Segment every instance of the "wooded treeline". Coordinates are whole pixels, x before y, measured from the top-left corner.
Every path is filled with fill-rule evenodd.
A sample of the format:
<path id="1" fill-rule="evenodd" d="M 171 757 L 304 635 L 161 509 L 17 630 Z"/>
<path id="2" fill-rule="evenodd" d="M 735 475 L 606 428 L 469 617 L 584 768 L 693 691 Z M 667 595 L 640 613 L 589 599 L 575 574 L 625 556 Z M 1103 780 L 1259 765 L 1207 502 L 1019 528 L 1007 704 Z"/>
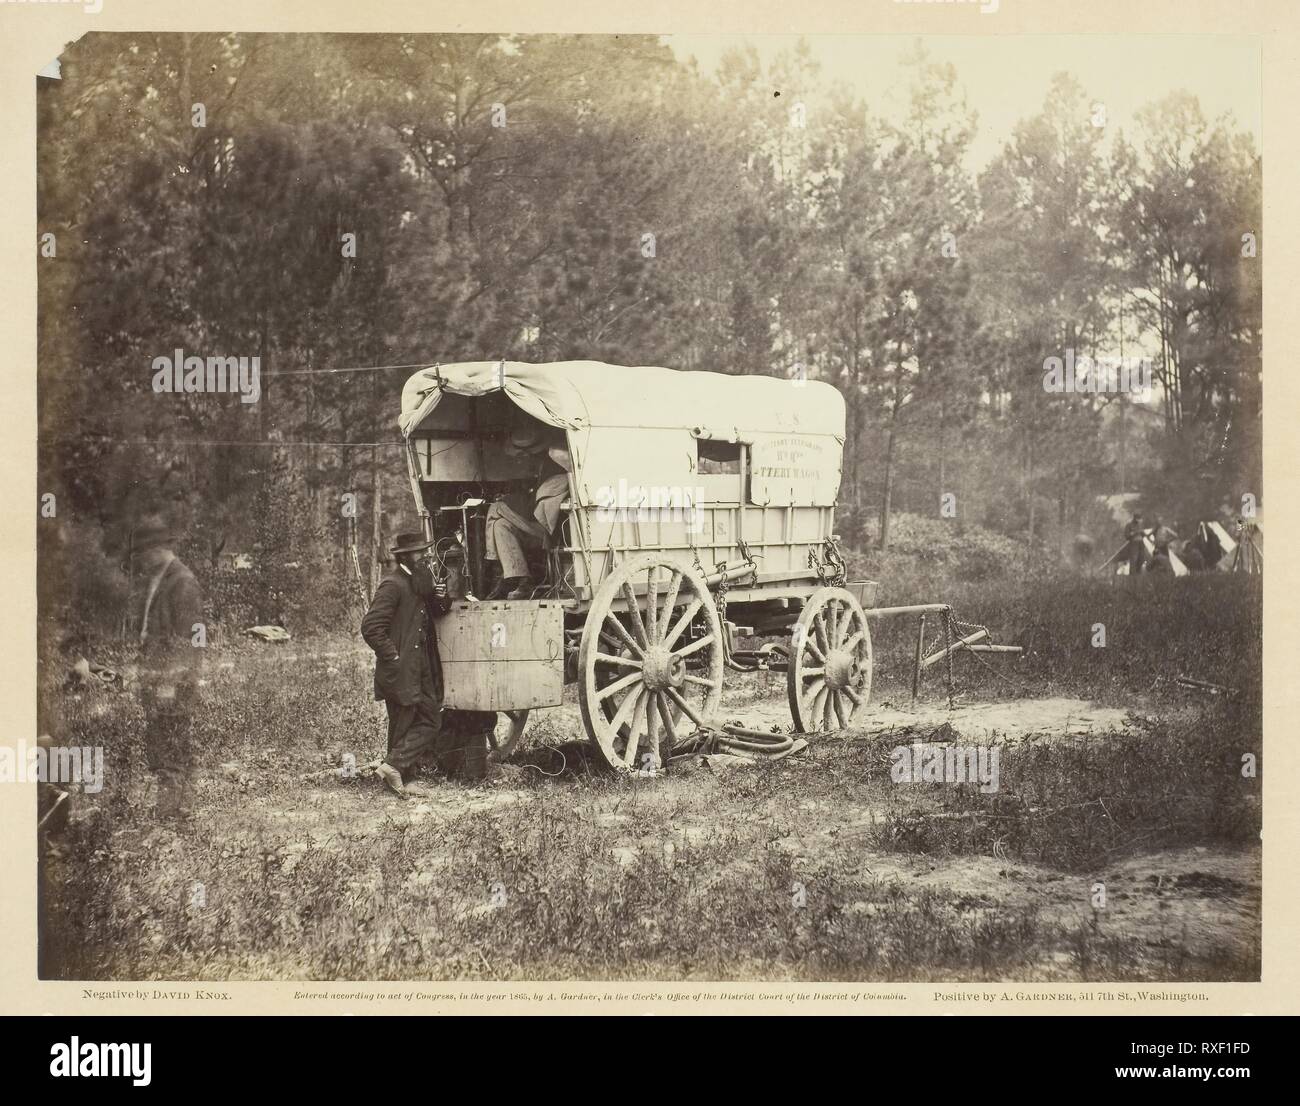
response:
<path id="1" fill-rule="evenodd" d="M 57 494 L 59 521 L 113 560 L 123 528 L 142 511 L 164 507 L 205 555 L 253 547 L 276 563 L 323 563 L 339 555 L 348 535 L 342 496 L 355 492 L 364 565 L 370 538 L 410 506 L 395 422 L 404 369 L 330 370 L 502 358 L 536 361 L 569 358 L 826 379 L 842 389 L 849 408 L 842 518 L 850 542 L 887 542 L 891 511 L 938 514 L 941 494 L 955 494 L 959 517 L 1032 542 L 1064 543 L 1101 494 L 1142 490 L 1174 517 L 1261 492 L 1261 162 L 1250 135 L 1204 116 L 1192 92 L 1173 90 L 1114 138 L 1096 122 L 1096 92 L 1062 73 L 980 173 L 967 167 L 975 123 L 955 70 L 910 47 L 911 107 L 900 125 L 843 89 L 825 87 L 807 46 L 765 67 L 751 51 L 731 53 L 715 75 L 682 64 L 657 37 L 622 36 L 122 34 L 88 34 L 62 55 L 61 79 L 39 81 L 39 233 L 47 236 L 39 266 L 40 491 Z M 1044 360 L 1072 349 L 1091 356 L 1152 353 L 1157 385 L 1152 404 L 1043 391 Z M 180 348 L 188 354 L 261 357 L 262 397 L 154 394 L 151 362 Z"/>

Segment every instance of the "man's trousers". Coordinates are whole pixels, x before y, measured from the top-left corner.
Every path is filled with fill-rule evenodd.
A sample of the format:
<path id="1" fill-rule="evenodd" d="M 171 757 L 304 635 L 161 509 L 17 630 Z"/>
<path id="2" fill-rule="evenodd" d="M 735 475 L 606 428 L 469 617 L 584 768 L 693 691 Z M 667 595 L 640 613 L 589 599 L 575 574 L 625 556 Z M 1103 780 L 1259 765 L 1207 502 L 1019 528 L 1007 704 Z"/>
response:
<path id="1" fill-rule="evenodd" d="M 430 695 L 422 693 L 418 701 L 410 705 L 403 705 L 396 700 L 385 700 L 388 716 L 388 751 L 386 762 L 405 775 L 412 770 L 422 756 L 435 749 L 442 724 L 440 703 Z"/>
<path id="2" fill-rule="evenodd" d="M 193 801 L 193 758 L 191 744 L 194 711 L 198 701 L 197 687 L 186 681 L 157 680 L 146 683 L 142 697 L 146 723 L 145 740 L 146 761 L 158 780 L 157 814 L 162 817 L 185 816 L 191 813 Z"/>

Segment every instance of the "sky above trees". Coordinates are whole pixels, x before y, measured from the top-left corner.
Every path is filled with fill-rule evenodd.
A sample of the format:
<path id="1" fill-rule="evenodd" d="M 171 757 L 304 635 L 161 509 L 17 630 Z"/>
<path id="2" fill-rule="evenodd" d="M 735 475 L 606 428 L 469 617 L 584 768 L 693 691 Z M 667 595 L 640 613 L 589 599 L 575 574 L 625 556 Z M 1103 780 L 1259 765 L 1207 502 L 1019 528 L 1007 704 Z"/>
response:
<path id="1" fill-rule="evenodd" d="M 1130 128 L 1139 109 L 1179 88 L 1192 88 L 1208 118 L 1232 114 L 1235 127 L 1262 141 L 1261 46 L 1252 36 L 1190 35 L 972 35 L 968 36 L 924 36 L 925 47 L 936 61 L 954 64 L 969 104 L 979 116 L 968 154 L 968 168 L 978 172 L 996 156 L 1016 122 L 1045 98 L 1055 73 L 1073 74 L 1089 96 L 1107 105 L 1111 133 Z M 805 41 L 816 58 L 826 84 L 840 84 L 872 105 L 873 110 L 897 124 L 907 114 L 908 76 L 902 58 L 915 35 L 669 35 L 664 40 L 682 62 L 694 58 L 703 73 L 714 74 L 728 52 L 753 48 L 765 66 Z"/>

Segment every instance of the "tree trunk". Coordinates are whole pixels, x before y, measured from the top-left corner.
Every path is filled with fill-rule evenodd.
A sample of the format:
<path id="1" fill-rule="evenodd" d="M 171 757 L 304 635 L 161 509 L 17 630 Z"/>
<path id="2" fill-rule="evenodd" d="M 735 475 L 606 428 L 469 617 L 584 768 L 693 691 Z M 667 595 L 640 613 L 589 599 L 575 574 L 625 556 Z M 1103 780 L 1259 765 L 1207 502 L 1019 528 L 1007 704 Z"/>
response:
<path id="1" fill-rule="evenodd" d="M 1126 493 L 1128 484 L 1127 475 L 1126 412 L 1125 396 L 1121 393 L 1119 397 L 1119 459 L 1120 481 L 1120 494 Z"/>
<path id="2" fill-rule="evenodd" d="M 844 454 L 846 461 L 849 493 L 848 500 L 856 506 L 861 503 L 860 482 L 860 467 L 856 461 L 859 448 L 860 427 L 860 410 L 854 393 L 848 406 L 848 421 Z"/>
<path id="3" fill-rule="evenodd" d="M 1032 545 L 1035 533 L 1035 500 L 1033 486 L 1033 447 L 1031 441 L 1026 443 L 1026 488 L 1028 499 L 1028 542 Z"/>
<path id="4" fill-rule="evenodd" d="M 371 495 L 372 515 L 372 535 L 371 582 L 370 592 L 372 596 L 378 588 L 382 573 L 383 556 L 382 495 L 382 486 L 376 449 L 372 447 Z"/>
<path id="5" fill-rule="evenodd" d="M 889 527 L 894 475 L 895 435 L 895 419 L 891 419 L 888 436 L 884 478 L 884 485 L 880 515 L 879 549 L 883 552 L 888 549 Z"/>
<path id="6" fill-rule="evenodd" d="M 940 500 L 947 490 L 946 481 L 945 434 L 946 430 L 945 419 L 946 414 L 945 405 L 941 397 L 938 437 L 938 493 Z"/>

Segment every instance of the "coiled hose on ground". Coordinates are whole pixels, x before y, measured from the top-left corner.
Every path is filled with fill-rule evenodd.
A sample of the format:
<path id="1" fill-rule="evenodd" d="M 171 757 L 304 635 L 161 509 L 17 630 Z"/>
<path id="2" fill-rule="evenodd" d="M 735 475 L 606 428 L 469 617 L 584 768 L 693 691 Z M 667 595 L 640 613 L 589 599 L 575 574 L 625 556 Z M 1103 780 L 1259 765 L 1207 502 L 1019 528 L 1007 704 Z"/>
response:
<path id="1" fill-rule="evenodd" d="M 744 756 L 781 756 L 794 750 L 796 737 L 790 734 L 774 733 L 751 729 L 735 724 L 726 724 L 717 729 L 702 730 L 680 742 L 673 749 L 674 755 L 728 752 Z"/>

